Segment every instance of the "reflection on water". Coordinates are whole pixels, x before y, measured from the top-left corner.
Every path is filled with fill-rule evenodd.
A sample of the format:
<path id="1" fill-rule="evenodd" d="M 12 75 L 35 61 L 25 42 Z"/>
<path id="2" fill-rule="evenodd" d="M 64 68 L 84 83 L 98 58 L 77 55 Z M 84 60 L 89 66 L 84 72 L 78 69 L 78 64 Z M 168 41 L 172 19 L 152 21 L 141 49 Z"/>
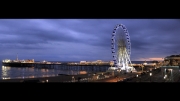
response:
<path id="1" fill-rule="evenodd" d="M 71 70 L 61 70 L 63 69 L 67 69 L 63 67 L 64 68 L 58 67 L 52 68 L 46 69 L 48 68 L 34 67 L 14 67 L 6 66 L 2 66 L 1 62 L 0 65 L 1 66 L 3 67 L 1 68 L 0 69 L 0 79 L 8 79 L 25 78 L 31 78 L 44 77 L 57 76 L 59 74 L 78 75 L 76 74 L 86 74 L 90 71 L 91 73 L 91 71 L 98 72 L 99 70 L 98 68 L 93 69 L 84 67 L 83 68 L 84 71 L 79 71 L 80 68 L 79 67 L 74 68 L 72 65 Z M 107 67 L 104 68 L 104 71 L 106 71 L 106 68 L 109 68 Z"/>
<path id="2" fill-rule="evenodd" d="M 59 74 L 67 74 L 71 75 L 84 74 L 88 72 L 84 71 L 78 71 L 70 70 L 66 71 L 68 70 L 52 69 L 43 69 L 31 67 L 14 67 L 6 66 L 2 66 L 2 68 L 0 70 L 1 74 L 0 75 L 0 79 L 9 79 L 24 78 L 31 78 L 44 77 L 57 76 Z"/>
<path id="3" fill-rule="evenodd" d="M 2 66 L 2 79 L 10 79 L 10 77 L 8 77 L 8 72 L 10 69 L 10 67 L 6 66 Z"/>
<path id="4" fill-rule="evenodd" d="M 12 79 L 10 77 L 6 77 L 8 78 L 4 77 L 1 79 Z"/>

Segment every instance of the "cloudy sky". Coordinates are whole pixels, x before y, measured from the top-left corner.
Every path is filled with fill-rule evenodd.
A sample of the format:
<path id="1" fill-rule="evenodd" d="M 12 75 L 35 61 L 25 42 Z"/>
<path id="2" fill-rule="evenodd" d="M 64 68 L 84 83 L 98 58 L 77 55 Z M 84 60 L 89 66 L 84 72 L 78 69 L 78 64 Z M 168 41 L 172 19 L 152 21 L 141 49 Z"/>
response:
<path id="1" fill-rule="evenodd" d="M 180 54 L 180 19 L 0 19 L 0 59 L 16 59 L 17 52 L 19 59 L 35 59 L 35 61 L 40 61 L 44 60 L 51 61 L 78 61 L 85 60 L 89 61 L 98 60 L 110 61 L 113 60 L 111 52 L 111 40 L 112 32 L 114 28 L 117 24 L 124 24 L 127 28 L 130 35 L 131 43 L 131 61 L 148 60 L 152 60 L 161 59 L 166 56 L 174 54 Z"/>

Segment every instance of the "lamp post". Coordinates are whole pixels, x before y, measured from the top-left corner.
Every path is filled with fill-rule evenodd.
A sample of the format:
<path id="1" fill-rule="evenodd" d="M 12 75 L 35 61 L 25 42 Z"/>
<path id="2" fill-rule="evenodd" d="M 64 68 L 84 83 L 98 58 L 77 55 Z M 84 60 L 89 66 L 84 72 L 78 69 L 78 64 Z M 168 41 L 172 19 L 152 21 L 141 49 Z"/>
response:
<path id="1" fill-rule="evenodd" d="M 152 69 L 152 68 L 150 68 L 149 70 L 151 73 Z"/>
<path id="2" fill-rule="evenodd" d="M 95 81 L 95 72 L 93 75 L 93 81 Z"/>
<path id="3" fill-rule="evenodd" d="M 150 73 L 150 83 L 152 80 L 152 73 Z"/>
<path id="4" fill-rule="evenodd" d="M 165 75 L 164 78 L 164 83 L 166 81 L 167 75 Z"/>
<path id="5" fill-rule="evenodd" d="M 92 79 L 92 74 L 90 73 L 88 73 L 88 81 L 89 83 Z"/>
<path id="6" fill-rule="evenodd" d="M 104 76 L 102 72 L 102 76 L 101 79 L 104 79 Z"/>
<path id="7" fill-rule="evenodd" d="M 172 70 L 174 69 L 169 69 L 171 72 L 170 76 L 172 77 L 170 77 L 172 82 L 173 82 L 173 77 Z"/>
<path id="8" fill-rule="evenodd" d="M 138 78 L 138 75 L 135 76 Z"/>
<path id="9" fill-rule="evenodd" d="M 120 75 L 121 70 L 120 69 L 116 70 L 118 71 L 118 81 L 120 77 Z"/>
<path id="10" fill-rule="evenodd" d="M 72 78 L 72 82 L 75 82 L 75 79 L 73 75 Z"/>

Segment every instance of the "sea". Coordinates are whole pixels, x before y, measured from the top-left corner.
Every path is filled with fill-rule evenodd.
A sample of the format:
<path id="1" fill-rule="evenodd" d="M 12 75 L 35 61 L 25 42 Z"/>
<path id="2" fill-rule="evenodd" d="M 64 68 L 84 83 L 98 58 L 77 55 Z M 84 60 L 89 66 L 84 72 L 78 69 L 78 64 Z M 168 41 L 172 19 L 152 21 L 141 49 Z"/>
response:
<path id="1" fill-rule="evenodd" d="M 44 77 L 48 77 L 57 76 L 59 74 L 70 74 L 77 75 L 81 72 L 78 70 L 62 70 L 58 68 L 49 69 L 45 68 L 28 67 L 17 67 L 3 66 L 1 62 L 0 63 L 0 67 L 1 65 L 0 71 L 1 75 L 0 73 L 0 79 L 16 79 L 21 78 L 19 79 L 30 78 Z M 132 63 L 135 63 L 140 64 L 145 62 L 143 61 L 132 61 Z M 66 62 L 75 62 L 79 63 L 79 60 L 78 62 L 76 61 L 63 61 Z M 87 72 L 89 71 L 84 71 Z M 61 62 L 60 60 L 59 62 Z M 97 70 L 96 72 L 98 72 Z M 148 61 L 147 62 L 148 64 Z"/>

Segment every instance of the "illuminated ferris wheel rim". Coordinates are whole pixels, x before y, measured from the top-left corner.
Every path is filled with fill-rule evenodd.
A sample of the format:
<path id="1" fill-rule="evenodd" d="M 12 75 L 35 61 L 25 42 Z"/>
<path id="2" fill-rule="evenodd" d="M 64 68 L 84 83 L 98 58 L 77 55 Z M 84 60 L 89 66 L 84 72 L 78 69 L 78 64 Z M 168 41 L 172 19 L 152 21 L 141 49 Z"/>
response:
<path id="1" fill-rule="evenodd" d="M 120 24 L 116 25 L 116 26 L 113 31 L 112 36 L 111 40 L 112 38 L 111 46 L 113 57 L 114 58 L 113 61 L 114 61 L 116 66 L 117 62 L 117 59 L 116 61 L 117 58 L 116 59 L 117 56 L 115 49 L 117 48 L 116 45 L 116 33 L 119 28 L 121 28 L 123 31 L 125 35 L 125 38 L 126 42 L 125 42 L 127 47 L 126 48 L 129 58 L 130 58 L 131 50 L 131 45 L 130 38 L 127 28 L 126 29 L 125 25 L 121 24 Z"/>

